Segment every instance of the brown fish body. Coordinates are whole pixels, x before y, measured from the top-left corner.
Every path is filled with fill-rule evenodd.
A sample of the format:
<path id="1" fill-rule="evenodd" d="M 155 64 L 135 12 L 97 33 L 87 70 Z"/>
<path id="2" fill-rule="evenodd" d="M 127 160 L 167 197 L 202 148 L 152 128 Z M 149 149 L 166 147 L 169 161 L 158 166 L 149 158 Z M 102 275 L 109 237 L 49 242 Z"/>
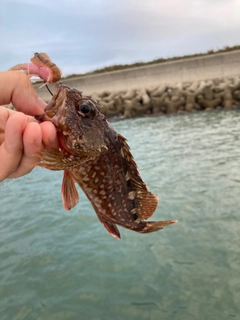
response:
<path id="1" fill-rule="evenodd" d="M 122 151 L 125 146 L 127 152 L 128 148 L 123 137 L 115 135 L 120 141 L 110 144 L 107 152 L 102 155 L 79 166 L 69 169 L 70 173 L 85 193 L 92 204 L 100 220 L 111 234 L 119 238 L 120 236 L 115 224 L 140 232 L 149 232 L 150 230 L 146 223 L 141 222 L 144 218 L 148 218 L 156 208 L 158 202 L 158 198 L 147 190 L 146 186 L 141 179 L 134 162 L 132 163 L 134 171 L 129 169 L 128 161 Z"/>
<path id="2" fill-rule="evenodd" d="M 35 164 L 52 170 L 64 170 L 62 186 L 62 197 L 64 208 L 69 210 L 78 203 L 79 198 L 75 183 L 80 186 L 93 206 L 100 221 L 112 236 L 120 239 L 120 234 L 117 225 L 142 233 L 147 233 L 157 231 L 177 220 L 157 221 L 146 221 L 154 212 L 158 203 L 158 197 L 150 192 L 141 178 L 136 165 L 125 138 L 118 134 L 110 125 L 98 108 L 97 103 L 93 98 L 84 95 L 79 91 L 57 82 L 61 79 L 61 72 L 46 53 L 35 53 L 30 63 L 19 64 L 9 70 L 21 70 L 30 75 L 36 75 L 46 82 L 51 83 L 56 83 L 56 90 L 51 100 L 45 109 L 45 114 L 37 117 L 39 121 L 51 121 L 56 127 L 60 143 L 60 149 L 45 148 L 40 154 L 41 162 Z"/>
<path id="3" fill-rule="evenodd" d="M 64 174 L 62 186 L 62 195 L 64 208 L 69 210 L 76 205 L 79 199 L 75 184 L 76 183 L 80 186 L 93 206 L 100 221 L 115 238 L 121 238 L 117 225 L 142 233 L 147 233 L 159 230 L 168 225 L 177 221 L 175 220 L 152 222 L 145 221 L 153 214 L 158 203 L 158 197 L 150 192 L 141 178 L 136 165 L 125 138 L 120 135 L 113 129 L 104 116 L 99 110 L 96 101 L 90 97 L 82 95 L 80 91 L 70 88 L 58 82 L 55 94 L 45 110 L 46 115 L 44 119 L 52 121 L 56 127 L 61 145 L 59 150 L 47 148 L 42 152 L 40 166 L 53 170 L 64 170 Z"/>

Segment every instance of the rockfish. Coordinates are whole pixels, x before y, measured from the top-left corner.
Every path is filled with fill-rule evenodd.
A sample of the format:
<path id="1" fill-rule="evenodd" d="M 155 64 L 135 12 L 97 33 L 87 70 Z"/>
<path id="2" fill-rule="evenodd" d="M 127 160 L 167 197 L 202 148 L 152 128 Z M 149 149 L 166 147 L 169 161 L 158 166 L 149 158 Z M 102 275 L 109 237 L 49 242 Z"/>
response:
<path id="1" fill-rule="evenodd" d="M 75 183 L 80 186 L 91 203 L 100 221 L 111 235 L 120 239 L 120 233 L 116 225 L 141 233 L 148 233 L 157 231 L 177 220 L 157 221 L 145 221 L 153 215 L 158 203 L 158 197 L 150 192 L 140 176 L 138 169 L 125 138 L 114 130 L 105 117 L 100 111 L 96 100 L 89 96 L 85 96 L 79 91 L 57 81 L 55 92 L 51 100 L 45 108 L 45 114 L 37 117 L 38 121 L 51 121 L 56 128 L 60 144 L 60 149 L 46 148 L 40 154 L 40 162 L 36 165 L 52 170 L 63 170 L 62 195 L 64 209 L 69 210 L 77 204 L 79 199 Z M 34 74 L 39 74 L 35 67 Z M 48 73 L 44 79 L 49 79 Z"/>

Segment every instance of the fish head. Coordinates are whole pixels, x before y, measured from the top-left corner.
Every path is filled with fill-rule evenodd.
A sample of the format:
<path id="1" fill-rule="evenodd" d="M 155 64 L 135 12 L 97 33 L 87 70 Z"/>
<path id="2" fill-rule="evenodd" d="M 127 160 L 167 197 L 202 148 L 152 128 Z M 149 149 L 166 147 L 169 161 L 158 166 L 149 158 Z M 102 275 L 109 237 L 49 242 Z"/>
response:
<path id="1" fill-rule="evenodd" d="M 107 152 L 108 137 L 107 138 L 110 127 L 104 115 L 99 110 L 97 101 L 91 97 L 83 95 L 80 91 L 71 88 L 59 82 L 56 84 L 56 88 L 52 99 L 45 108 L 45 113 L 47 117 L 55 126 L 57 130 L 60 143 L 63 148 L 71 154 L 76 155 L 95 157 L 102 153 Z"/>

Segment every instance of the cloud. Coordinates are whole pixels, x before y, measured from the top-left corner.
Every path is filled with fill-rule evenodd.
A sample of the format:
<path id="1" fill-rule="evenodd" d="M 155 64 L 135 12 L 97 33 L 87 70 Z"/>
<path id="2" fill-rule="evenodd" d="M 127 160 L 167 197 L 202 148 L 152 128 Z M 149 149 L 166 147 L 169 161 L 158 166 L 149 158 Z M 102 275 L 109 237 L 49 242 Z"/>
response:
<path id="1" fill-rule="evenodd" d="M 218 48 L 228 45 L 234 45 L 239 43 L 240 15 L 240 0 L 184 0 L 180 1 L 174 0 L 163 1 L 155 0 L 124 0 L 113 2 L 106 0 L 79 1 L 75 0 L 69 0 L 59 5 L 58 1 L 39 0 L 35 2 L 28 0 L 0 0 L 0 32 L 1 46 L 0 57 L 1 69 L 5 69 L 14 64 L 25 61 L 35 52 L 47 52 L 62 69 L 64 73 L 79 73 L 115 63 L 131 63 L 137 61 L 146 61 L 161 57 L 166 57 L 196 53 Z"/>

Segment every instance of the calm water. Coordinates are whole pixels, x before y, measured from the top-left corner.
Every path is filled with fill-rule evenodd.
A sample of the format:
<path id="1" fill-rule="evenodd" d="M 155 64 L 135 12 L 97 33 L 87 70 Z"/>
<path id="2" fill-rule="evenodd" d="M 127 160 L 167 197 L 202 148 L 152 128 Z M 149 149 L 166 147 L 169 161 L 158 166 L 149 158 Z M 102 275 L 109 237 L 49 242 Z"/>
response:
<path id="1" fill-rule="evenodd" d="M 215 320 L 240 319 L 240 130 L 240 112 L 234 110 L 228 112 L 199 113 L 176 116 L 137 119 L 114 123 L 114 127 L 122 134 L 127 137 L 143 178 L 151 191 L 159 195 L 160 203 L 154 215 L 154 219 L 179 219 L 178 224 L 172 225 L 155 234 L 142 235 L 121 228 L 122 240 L 118 241 L 109 235 L 99 222 L 90 204 L 81 192 L 81 202 L 72 210 L 68 212 L 62 208 L 60 190 L 62 173 L 49 171 L 39 168 L 27 176 L 0 184 L 0 320 L 71 320 L 75 319 L 94 320 L 122 319 L 151 320 L 159 319 L 182 320 L 207 319 Z"/>

